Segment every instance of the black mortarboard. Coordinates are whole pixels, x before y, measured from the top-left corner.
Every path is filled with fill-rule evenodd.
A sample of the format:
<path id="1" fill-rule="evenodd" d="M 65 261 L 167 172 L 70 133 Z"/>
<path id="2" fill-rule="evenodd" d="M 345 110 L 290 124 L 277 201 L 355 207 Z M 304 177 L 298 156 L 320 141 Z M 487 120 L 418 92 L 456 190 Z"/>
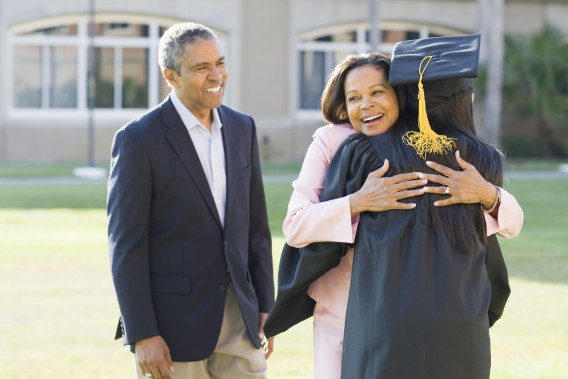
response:
<path id="1" fill-rule="evenodd" d="M 419 112 L 419 126 L 420 132 L 410 132 L 405 134 L 404 141 L 415 148 L 420 156 L 425 158 L 426 153 L 444 153 L 455 145 L 452 140 L 431 130 L 426 114 L 426 107 L 433 109 L 450 102 L 452 99 L 473 93 L 473 82 L 472 78 L 477 77 L 480 41 L 480 35 L 466 35 L 464 36 L 451 36 L 402 41 L 396 44 L 393 51 L 389 75 L 389 84 L 393 86 L 405 84 L 409 106 Z"/>
<path id="2" fill-rule="evenodd" d="M 410 83 L 418 83 L 420 76 L 419 67 L 423 59 L 432 56 L 428 68 L 423 72 L 422 81 L 427 82 L 435 80 L 455 78 L 473 78 L 477 77 L 480 41 L 480 34 L 475 35 L 447 36 L 403 41 L 398 43 L 394 46 L 389 74 L 389 82 L 391 86 Z"/>

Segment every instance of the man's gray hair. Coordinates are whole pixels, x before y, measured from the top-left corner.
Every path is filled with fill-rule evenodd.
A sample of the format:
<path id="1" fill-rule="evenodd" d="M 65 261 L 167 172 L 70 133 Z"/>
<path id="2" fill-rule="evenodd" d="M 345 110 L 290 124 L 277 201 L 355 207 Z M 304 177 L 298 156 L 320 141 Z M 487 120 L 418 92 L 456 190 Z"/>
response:
<path id="1" fill-rule="evenodd" d="M 187 43 L 191 43 L 197 40 L 206 39 L 218 40 L 216 34 L 209 28 L 201 24 L 193 22 L 184 22 L 173 25 L 169 28 L 160 39 L 158 53 L 158 61 L 162 71 L 167 68 L 174 70 L 179 76 L 180 72 L 180 66 L 185 54 L 184 47 Z"/>

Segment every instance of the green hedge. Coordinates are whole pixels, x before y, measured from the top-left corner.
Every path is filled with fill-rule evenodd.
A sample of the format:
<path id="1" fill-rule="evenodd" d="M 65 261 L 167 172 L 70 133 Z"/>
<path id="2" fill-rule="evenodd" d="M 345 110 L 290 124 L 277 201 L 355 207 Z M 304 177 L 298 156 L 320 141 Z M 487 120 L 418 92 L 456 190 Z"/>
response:
<path id="1" fill-rule="evenodd" d="M 501 142 L 502 151 L 509 157 L 520 158 L 544 158 L 546 155 L 541 143 L 538 139 L 533 139 L 524 137 L 512 136 L 503 136 Z M 553 141 L 552 140 L 551 149 L 552 158 L 568 158 L 568 139 L 562 139 Z"/>

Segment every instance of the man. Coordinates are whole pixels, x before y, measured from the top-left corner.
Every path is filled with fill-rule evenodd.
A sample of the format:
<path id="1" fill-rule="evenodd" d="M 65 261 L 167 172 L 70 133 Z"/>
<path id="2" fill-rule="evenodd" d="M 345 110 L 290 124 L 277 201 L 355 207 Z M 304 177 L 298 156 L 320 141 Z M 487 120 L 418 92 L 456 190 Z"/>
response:
<path id="1" fill-rule="evenodd" d="M 228 71 L 215 34 L 203 25 L 187 22 L 171 26 L 160 40 L 159 61 L 163 75 L 173 92 L 164 102 L 119 130 L 114 137 L 108 192 L 108 227 L 111 268 L 122 319 L 120 334 L 135 353 L 137 378 L 178 378 L 265 378 L 266 361 L 272 350 L 272 340 L 266 341 L 262 330 L 267 314 L 274 302 L 274 293 L 271 245 L 254 122 L 250 117 L 222 105 Z"/>

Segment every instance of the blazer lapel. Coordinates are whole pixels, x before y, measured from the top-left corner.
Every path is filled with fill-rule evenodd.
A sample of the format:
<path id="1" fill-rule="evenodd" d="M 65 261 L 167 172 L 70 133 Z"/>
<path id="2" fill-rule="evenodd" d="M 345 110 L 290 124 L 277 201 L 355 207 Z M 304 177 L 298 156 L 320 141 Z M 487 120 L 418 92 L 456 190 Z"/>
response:
<path id="1" fill-rule="evenodd" d="M 236 164 L 235 160 L 236 156 L 235 151 L 236 148 L 235 143 L 238 139 L 234 133 L 239 128 L 232 124 L 231 116 L 224 106 L 218 108 L 219 117 L 222 124 L 222 133 L 225 156 L 226 188 L 225 219 L 225 225 L 229 225 L 228 219 L 230 220 L 233 201 L 233 194 L 231 190 L 235 179 L 236 171 Z M 229 143 L 230 140 L 233 143 Z"/>
<path id="2" fill-rule="evenodd" d="M 188 173 L 194 182 L 205 202 L 221 228 L 222 226 L 216 206 L 206 177 L 200 160 L 193 143 L 184 124 L 169 98 L 161 104 L 162 119 L 166 128 L 165 136 L 177 155 L 183 163 Z"/>

